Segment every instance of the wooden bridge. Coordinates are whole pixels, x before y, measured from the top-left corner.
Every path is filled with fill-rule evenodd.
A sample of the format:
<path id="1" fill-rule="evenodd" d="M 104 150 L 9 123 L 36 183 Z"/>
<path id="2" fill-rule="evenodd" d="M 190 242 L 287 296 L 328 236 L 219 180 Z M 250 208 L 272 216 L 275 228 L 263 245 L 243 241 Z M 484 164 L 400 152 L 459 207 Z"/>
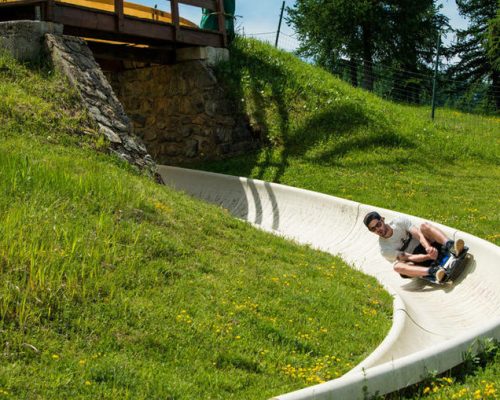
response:
<path id="1" fill-rule="evenodd" d="M 119 0 L 0 0 L 0 21 L 23 20 L 38 20 L 57 23 L 64 26 L 64 34 L 88 38 L 96 51 L 104 54 L 108 53 L 122 59 L 135 52 L 142 55 L 149 54 L 154 59 L 159 56 L 158 50 L 165 50 L 164 55 L 177 48 L 191 46 L 227 47 L 227 38 L 225 30 L 225 19 L 223 0 L 170 0 L 170 13 L 161 10 Z M 219 31 L 201 29 L 193 23 L 180 17 L 179 4 L 209 9 L 218 16 Z"/>

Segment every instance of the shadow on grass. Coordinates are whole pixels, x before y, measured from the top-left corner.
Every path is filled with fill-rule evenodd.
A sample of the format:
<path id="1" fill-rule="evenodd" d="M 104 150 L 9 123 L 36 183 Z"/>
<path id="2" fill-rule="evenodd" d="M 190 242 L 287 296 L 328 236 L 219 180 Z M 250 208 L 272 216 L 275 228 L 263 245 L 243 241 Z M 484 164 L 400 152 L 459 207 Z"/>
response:
<path id="1" fill-rule="evenodd" d="M 364 111 L 354 104 L 345 104 L 312 117 L 294 133 L 299 140 L 294 139 L 290 140 L 291 156 L 303 156 L 311 149 L 317 149 L 316 154 L 306 157 L 309 161 L 320 164 L 330 164 L 351 152 L 378 147 L 387 149 L 403 147 L 410 148 L 416 147 L 414 143 L 398 134 L 383 121 L 376 121 Z"/>
<path id="2" fill-rule="evenodd" d="M 269 49 L 259 50 L 261 45 L 238 41 L 231 50 L 231 61 L 218 67 L 219 80 L 225 84 L 234 98 L 234 102 L 241 105 L 240 112 L 250 112 L 252 125 L 260 135 L 263 148 L 256 152 L 225 161 L 205 163 L 196 167 L 235 175 L 246 176 L 280 182 L 288 167 L 292 157 L 300 158 L 306 156 L 309 162 L 325 165 L 334 165 L 337 160 L 351 152 L 378 147 L 386 148 L 415 147 L 415 143 L 397 133 L 382 113 L 374 113 L 359 100 L 339 97 L 326 100 L 324 104 L 318 104 L 318 95 L 328 99 L 328 95 L 324 93 L 314 93 L 318 88 L 308 86 L 307 74 L 298 73 L 282 58 L 288 55 L 273 55 Z M 251 104 L 244 110 L 242 99 L 247 98 Z M 316 112 L 311 112 L 316 106 L 320 109 Z"/>
<path id="3" fill-rule="evenodd" d="M 304 125 L 292 130 L 288 130 L 289 134 L 283 137 L 283 143 L 277 148 L 267 147 L 256 153 L 240 158 L 238 163 L 232 165 L 229 171 L 260 179 L 264 178 L 279 183 L 287 169 L 291 158 L 302 158 L 311 163 L 325 166 L 332 165 L 337 165 L 341 158 L 355 151 L 371 150 L 377 147 L 387 150 L 401 148 L 415 148 L 416 144 L 399 135 L 393 129 L 382 127 L 373 127 L 374 121 L 354 105 L 344 104 L 331 109 L 327 110 L 305 121 Z M 398 168 L 405 162 L 396 158 L 391 163 Z"/>

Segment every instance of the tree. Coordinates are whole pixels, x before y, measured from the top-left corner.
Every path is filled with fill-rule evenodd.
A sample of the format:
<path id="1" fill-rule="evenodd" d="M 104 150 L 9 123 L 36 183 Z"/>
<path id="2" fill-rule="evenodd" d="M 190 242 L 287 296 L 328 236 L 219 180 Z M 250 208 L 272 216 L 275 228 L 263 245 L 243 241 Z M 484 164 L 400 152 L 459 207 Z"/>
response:
<path id="1" fill-rule="evenodd" d="M 294 26 L 300 41 L 299 54 L 313 58 L 318 64 L 334 72 L 341 72 L 348 65 L 350 80 L 355 87 L 358 83 L 358 76 L 363 76 L 362 87 L 373 91 L 374 83 L 374 65 L 378 62 L 389 64 L 397 71 L 394 75 L 394 92 L 399 94 L 410 93 L 410 88 L 421 85 L 416 76 L 430 61 L 434 52 L 439 25 L 447 21 L 438 13 L 433 0 L 297 0 L 292 8 L 288 9 L 288 22 Z M 414 96 L 403 96 L 402 100 L 414 100 L 418 95 L 418 90 L 414 90 Z M 361 63 L 362 73 L 357 69 Z"/>
<path id="2" fill-rule="evenodd" d="M 358 73 L 357 69 L 358 61 L 362 60 L 363 70 L 363 79 L 362 86 L 369 90 L 373 90 L 373 65 L 374 59 L 380 50 L 378 46 L 383 30 L 387 26 L 383 22 L 383 2 L 379 0 L 298 0 L 293 7 L 288 8 L 287 22 L 294 26 L 300 41 L 299 53 L 305 56 L 314 57 L 317 62 L 332 69 L 345 57 L 350 61 L 351 83 L 356 87 Z"/>
<path id="3" fill-rule="evenodd" d="M 486 83 L 490 86 L 489 97 L 496 110 L 500 109 L 500 95 L 499 36 L 500 27 L 498 5 L 498 0 L 456 0 L 460 14 L 468 18 L 470 22 L 466 29 L 457 31 L 457 42 L 452 48 L 452 54 L 460 59 L 457 64 L 449 68 L 448 73 L 455 79 L 465 81 L 469 88 Z"/>
<path id="4" fill-rule="evenodd" d="M 388 1 L 389 19 L 391 26 L 389 38 L 390 42 L 384 63 L 389 64 L 395 71 L 393 81 L 393 99 L 415 103 L 419 102 L 422 87 L 429 81 L 430 67 L 434 60 L 437 38 L 441 29 L 448 27 L 448 19 L 438 12 L 433 0 L 394 0 Z"/>

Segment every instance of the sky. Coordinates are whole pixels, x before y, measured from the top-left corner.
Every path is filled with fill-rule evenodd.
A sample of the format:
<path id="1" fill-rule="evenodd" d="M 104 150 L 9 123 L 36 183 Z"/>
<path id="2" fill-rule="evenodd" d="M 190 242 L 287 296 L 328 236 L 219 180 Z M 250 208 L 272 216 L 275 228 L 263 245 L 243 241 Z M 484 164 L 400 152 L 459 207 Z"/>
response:
<path id="1" fill-rule="evenodd" d="M 284 0 L 236 0 L 236 28 L 241 33 L 274 43 L 278 26 L 281 7 Z M 440 0 L 437 2 L 443 6 L 442 13 L 450 19 L 450 23 L 453 28 L 457 28 L 464 29 L 467 25 L 467 21 L 460 16 L 458 12 L 455 0 Z M 280 48 L 291 51 L 295 49 L 298 44 L 297 40 L 293 36 L 293 29 L 283 22 L 281 32 L 279 43 Z M 180 5 L 180 16 L 199 24 L 201 17 L 201 9 L 196 7 L 186 6 Z M 153 6 L 157 4 L 159 8 L 169 12 L 169 1 L 163 0 L 134 0 L 145 5 Z M 447 44 L 454 40 L 453 34 L 443 39 L 443 42 Z M 286 0 L 285 5 L 290 7 L 294 5 L 294 0 Z"/>

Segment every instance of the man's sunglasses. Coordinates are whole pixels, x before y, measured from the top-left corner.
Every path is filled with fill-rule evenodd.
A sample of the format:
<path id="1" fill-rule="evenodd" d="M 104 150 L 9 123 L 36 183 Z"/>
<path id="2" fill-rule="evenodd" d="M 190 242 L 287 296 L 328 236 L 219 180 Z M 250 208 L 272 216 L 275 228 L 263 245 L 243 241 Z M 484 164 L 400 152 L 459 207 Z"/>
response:
<path id="1" fill-rule="evenodd" d="M 369 228 L 368 227 L 369 231 L 374 232 L 374 231 L 382 226 L 383 222 L 382 220 L 378 220 L 376 224 L 373 226 Z"/>

